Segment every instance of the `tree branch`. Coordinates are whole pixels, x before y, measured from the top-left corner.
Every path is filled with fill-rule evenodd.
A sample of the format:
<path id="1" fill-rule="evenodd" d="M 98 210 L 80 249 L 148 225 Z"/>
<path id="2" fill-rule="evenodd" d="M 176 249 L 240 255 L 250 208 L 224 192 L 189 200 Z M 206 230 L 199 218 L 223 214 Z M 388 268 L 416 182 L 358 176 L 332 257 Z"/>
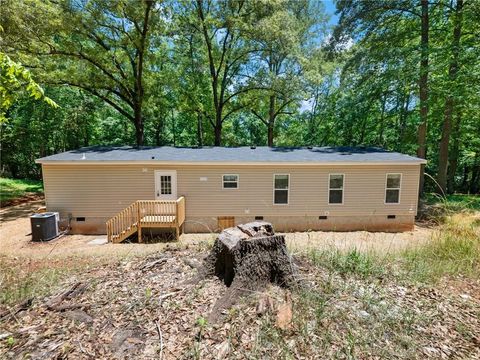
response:
<path id="1" fill-rule="evenodd" d="M 260 120 L 267 126 L 268 126 L 268 122 L 264 120 L 262 116 L 259 115 L 256 111 L 252 109 L 251 111 L 253 115 L 254 115 Z"/>
<path id="2" fill-rule="evenodd" d="M 128 120 L 134 121 L 134 117 L 127 111 L 121 107 L 121 106 L 110 99 L 106 96 L 98 92 L 97 89 L 80 84 L 69 81 L 59 81 L 55 82 L 51 82 L 51 84 L 58 85 L 68 85 L 83 89 L 84 90 L 96 96 L 101 99 L 107 103 L 120 113 L 125 116 Z"/>

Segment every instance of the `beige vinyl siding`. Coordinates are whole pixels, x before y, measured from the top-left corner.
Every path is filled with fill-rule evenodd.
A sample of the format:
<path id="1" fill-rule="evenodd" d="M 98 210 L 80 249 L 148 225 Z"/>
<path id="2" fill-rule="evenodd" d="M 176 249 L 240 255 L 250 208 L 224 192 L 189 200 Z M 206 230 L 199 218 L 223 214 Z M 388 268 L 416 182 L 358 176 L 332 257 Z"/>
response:
<path id="1" fill-rule="evenodd" d="M 187 217 L 226 216 L 313 216 L 325 215 L 327 210 L 329 216 L 386 215 L 416 215 L 419 175 L 419 165 L 295 166 L 270 166 L 266 165 L 254 166 L 156 166 L 126 165 L 44 165 L 43 170 L 47 206 L 48 210 L 60 211 L 64 217 L 71 213 L 73 217 L 110 217 L 138 199 L 155 199 L 155 170 L 177 169 L 178 194 L 186 197 Z M 273 206 L 273 174 L 290 173 L 289 205 Z M 386 173 L 402 173 L 400 204 L 384 204 Z M 344 173 L 344 204 L 328 204 L 328 181 L 330 173 Z M 222 189 L 222 174 L 239 174 L 239 189 Z M 202 182 L 200 178 L 208 178 Z"/>

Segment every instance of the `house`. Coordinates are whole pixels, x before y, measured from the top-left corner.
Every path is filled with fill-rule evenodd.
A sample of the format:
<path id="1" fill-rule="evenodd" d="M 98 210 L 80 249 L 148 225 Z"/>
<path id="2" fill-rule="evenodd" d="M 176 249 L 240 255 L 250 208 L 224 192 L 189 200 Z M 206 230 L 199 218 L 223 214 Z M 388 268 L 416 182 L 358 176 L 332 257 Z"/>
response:
<path id="1" fill-rule="evenodd" d="M 73 233 L 107 233 L 110 240 L 119 242 L 135 232 L 151 227 L 165 227 L 187 232 L 209 232 L 240 223 L 261 219 L 271 222 L 277 231 L 335 230 L 403 231 L 412 230 L 417 210 L 420 169 L 425 160 L 399 153 L 386 151 L 378 148 L 356 147 L 312 147 L 290 148 L 254 147 L 203 147 L 199 148 L 177 147 L 95 147 L 83 148 L 46 157 L 36 160 L 42 165 L 47 211 L 59 211 L 61 218 L 67 219 Z"/>

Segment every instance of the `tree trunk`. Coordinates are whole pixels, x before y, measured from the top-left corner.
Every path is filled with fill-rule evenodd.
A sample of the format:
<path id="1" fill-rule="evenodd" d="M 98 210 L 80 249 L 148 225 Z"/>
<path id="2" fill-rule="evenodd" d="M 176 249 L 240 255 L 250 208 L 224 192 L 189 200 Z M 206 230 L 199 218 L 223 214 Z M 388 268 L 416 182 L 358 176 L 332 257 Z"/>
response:
<path id="1" fill-rule="evenodd" d="M 143 76 L 145 52 L 147 48 L 147 38 L 149 27 L 149 23 L 150 13 L 153 5 L 153 1 L 149 0 L 145 2 L 143 25 L 141 32 L 140 43 L 137 49 L 137 55 L 138 57 L 137 66 L 135 70 L 135 82 L 134 89 L 135 87 L 134 118 L 136 134 L 136 140 L 137 146 L 144 146 L 144 125 L 142 113 L 142 109 L 144 98 L 144 91 Z"/>
<path id="2" fill-rule="evenodd" d="M 221 121 L 216 121 L 216 123 L 214 127 L 214 145 L 217 146 L 221 146 L 222 128 L 222 121 L 220 120 Z"/>
<path id="3" fill-rule="evenodd" d="M 267 144 L 270 148 L 274 146 L 274 128 L 276 115 L 275 110 L 275 95 L 270 95 L 269 104 L 269 116 L 267 130 Z"/>
<path id="4" fill-rule="evenodd" d="M 144 127 L 142 115 L 140 106 L 136 106 L 134 110 L 134 121 L 136 137 L 136 145 L 139 146 L 143 146 L 144 144 Z"/>
<path id="5" fill-rule="evenodd" d="M 275 235 L 271 224 L 262 221 L 258 221 L 226 229 L 219 235 L 215 242 L 212 250 L 205 260 L 203 266 L 199 270 L 198 276 L 190 281 L 195 283 L 209 276 L 216 276 L 222 280 L 228 288 L 227 292 L 216 302 L 209 317 L 210 322 L 215 322 L 222 313 L 229 308 L 242 296 L 261 289 L 269 283 L 273 283 L 283 287 L 291 287 L 297 283 L 294 266 L 286 247 L 284 235 Z"/>
<path id="6" fill-rule="evenodd" d="M 463 175 L 461 188 L 463 192 L 467 192 L 468 186 L 468 181 L 469 169 L 468 165 L 465 164 L 463 170 Z"/>
<path id="7" fill-rule="evenodd" d="M 420 107 L 420 124 L 418 128 L 418 135 L 417 140 L 418 144 L 417 155 L 420 158 L 426 159 L 426 143 L 428 116 L 428 85 L 429 63 L 429 5 L 428 0 L 421 0 L 421 53 L 420 74 L 419 85 Z M 423 195 L 424 179 L 424 173 L 425 165 L 421 165 L 420 178 L 419 195 Z"/>
<path id="8" fill-rule="evenodd" d="M 380 128 L 378 140 L 378 144 L 382 147 L 384 146 L 384 141 L 383 136 L 384 138 L 385 120 L 385 114 L 386 106 L 387 94 L 385 93 L 382 98 L 382 105 L 380 121 Z"/>
<path id="9" fill-rule="evenodd" d="M 173 143 L 174 148 L 176 145 L 176 123 L 173 111 L 174 111 L 172 107 L 171 115 L 172 121 L 172 125 Z"/>
<path id="10" fill-rule="evenodd" d="M 163 145 L 163 135 L 162 137 L 165 122 L 163 118 L 161 118 L 156 121 L 158 121 L 155 128 L 155 142 L 156 146 L 160 146 Z"/>
<path id="11" fill-rule="evenodd" d="M 444 120 L 442 130 L 442 134 L 440 142 L 438 170 L 437 182 L 438 182 L 443 191 L 446 191 L 447 183 L 448 159 L 448 153 L 452 119 L 455 103 L 454 95 L 450 92 L 447 96 L 445 101 Z M 457 4 L 455 12 L 453 37 L 452 44 L 452 59 L 449 68 L 449 75 L 450 87 L 447 91 L 455 91 L 454 86 L 456 79 L 459 65 L 458 62 L 462 23 L 462 16 L 463 0 L 457 0 Z"/>
<path id="12" fill-rule="evenodd" d="M 453 126 L 452 137 L 453 135 L 453 144 L 451 150 L 451 156 L 449 157 L 448 174 L 448 179 L 447 183 L 448 189 L 448 193 L 454 193 L 456 188 L 455 183 L 455 177 L 457 169 L 458 164 L 460 141 L 459 137 L 460 135 L 460 128 L 461 116 L 459 112 L 457 112 L 457 116 Z"/>
<path id="13" fill-rule="evenodd" d="M 201 111 L 197 112 L 197 143 L 199 147 L 202 147 L 203 145 L 203 137 L 202 120 L 202 116 L 200 112 Z"/>
<path id="14" fill-rule="evenodd" d="M 475 194 L 479 192 L 480 190 L 480 153 L 477 153 L 474 159 L 474 164 L 473 162 L 471 173 L 471 177 L 469 191 L 471 194 Z"/>

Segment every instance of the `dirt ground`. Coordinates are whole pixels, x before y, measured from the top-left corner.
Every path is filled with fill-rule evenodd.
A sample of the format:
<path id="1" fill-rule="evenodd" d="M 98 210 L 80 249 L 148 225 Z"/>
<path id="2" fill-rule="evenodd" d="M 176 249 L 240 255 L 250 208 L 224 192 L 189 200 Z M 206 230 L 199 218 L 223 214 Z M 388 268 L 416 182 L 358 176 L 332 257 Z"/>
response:
<path id="1" fill-rule="evenodd" d="M 121 258 L 126 256 L 145 255 L 158 252 L 174 244 L 170 243 L 140 244 L 113 244 L 109 243 L 101 245 L 88 244 L 93 240 L 107 238 L 103 235 L 65 235 L 52 241 L 43 243 L 31 243 L 30 216 L 38 207 L 44 205 L 42 200 L 0 209 L 0 255 L 34 258 L 80 256 L 90 256 L 110 258 Z M 386 253 L 398 251 L 425 243 L 435 235 L 435 230 L 427 227 L 416 226 L 412 232 L 394 233 L 372 232 L 363 231 L 343 232 L 308 232 L 286 233 L 286 240 L 290 251 L 295 254 L 314 249 L 327 249 L 336 248 L 342 250 L 354 248 L 360 251 L 377 251 L 381 253 Z M 217 234 L 209 233 L 205 234 L 183 234 L 179 243 L 174 245 L 182 247 L 195 246 L 213 242 Z"/>

